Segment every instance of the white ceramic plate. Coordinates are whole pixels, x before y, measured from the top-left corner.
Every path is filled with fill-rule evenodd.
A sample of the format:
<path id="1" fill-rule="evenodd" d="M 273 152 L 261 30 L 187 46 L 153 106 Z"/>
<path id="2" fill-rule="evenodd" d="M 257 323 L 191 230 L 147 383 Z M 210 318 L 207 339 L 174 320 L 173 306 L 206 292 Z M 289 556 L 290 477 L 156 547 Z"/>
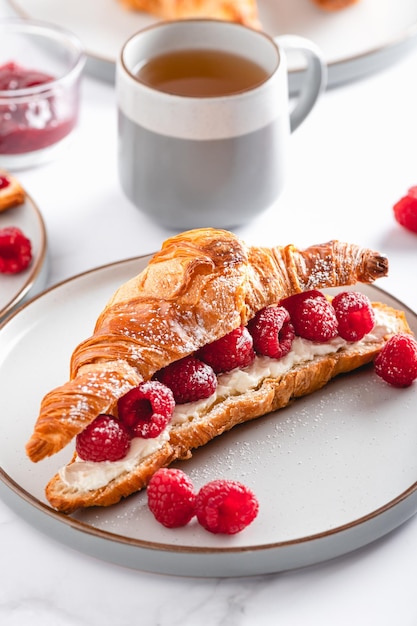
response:
<path id="1" fill-rule="evenodd" d="M 66 380 L 70 355 L 76 344 L 91 333 L 97 315 L 118 286 L 143 268 L 148 258 L 122 262 L 90 272 L 55 287 L 22 308 L 0 328 L 0 413 L 3 417 L 0 423 L 0 490 L 3 498 L 31 524 L 60 541 L 80 551 L 124 566 L 162 573 L 201 576 L 231 576 L 265 574 L 321 562 L 356 549 L 384 535 L 414 514 L 417 509 L 417 421 L 415 415 L 417 384 L 402 390 L 394 389 L 378 379 L 371 368 L 340 378 L 314 394 L 298 401 L 288 408 L 237 428 L 194 453 L 193 459 L 180 465 L 189 473 L 197 488 L 209 480 L 220 477 L 238 479 L 253 488 L 260 502 L 260 515 L 245 531 L 232 537 L 211 535 L 193 522 L 184 528 L 172 531 L 159 525 L 147 510 L 146 493 L 136 494 L 114 507 L 82 511 L 70 517 L 54 512 L 46 503 L 43 492 L 45 483 L 72 454 L 70 448 L 38 464 L 32 464 L 25 456 L 24 446 L 31 433 L 41 398 L 50 389 Z M 396 300 L 374 287 L 367 287 L 363 290 L 373 298 L 401 308 Z M 417 332 L 417 316 L 408 310 L 409 323 Z"/>
<path id="2" fill-rule="evenodd" d="M 329 67 L 329 85 L 334 86 L 363 76 L 386 66 L 417 43 L 417 3 L 413 0 L 360 0 L 358 4 L 341 11 L 330 13 L 321 11 L 309 0 L 258 0 L 260 15 L 264 30 L 272 36 L 291 33 L 304 36 L 314 41 L 322 50 Z M 122 44 L 135 32 L 157 21 L 148 14 L 125 11 L 118 0 L 73 0 L 69 2 L 58 2 L 54 0 L 8 0 L 20 15 L 45 20 L 67 28 L 77 34 L 86 47 L 89 58 L 89 69 L 97 76 L 109 81 L 114 81 L 114 66 Z M 298 58 L 290 59 L 290 91 L 297 91 L 302 77 Z"/>
<path id="3" fill-rule="evenodd" d="M 19 227 L 31 241 L 33 258 L 31 265 L 23 272 L 13 275 L 0 274 L 0 321 L 8 315 L 14 308 L 20 304 L 29 296 L 33 296 L 44 287 L 46 280 L 46 264 L 47 240 L 45 226 L 39 209 L 27 194 L 24 204 L 12 208 L 0 213 L 0 229 L 12 226 Z"/>

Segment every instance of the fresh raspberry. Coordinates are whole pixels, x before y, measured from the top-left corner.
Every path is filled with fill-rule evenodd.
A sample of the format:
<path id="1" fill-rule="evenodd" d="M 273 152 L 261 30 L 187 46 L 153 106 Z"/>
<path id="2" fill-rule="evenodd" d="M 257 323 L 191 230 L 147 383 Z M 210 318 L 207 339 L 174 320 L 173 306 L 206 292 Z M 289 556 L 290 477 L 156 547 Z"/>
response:
<path id="1" fill-rule="evenodd" d="M 213 370 L 209 365 L 191 355 L 173 363 L 155 373 L 155 378 L 165 385 L 170 388 L 173 393 L 176 404 L 182 404 L 195 401 L 209 397 L 215 392 L 217 385 L 217 378 Z"/>
<path id="2" fill-rule="evenodd" d="M 0 190 L 5 188 L 9 186 L 10 185 L 10 181 L 6 176 L 0 175 Z"/>
<path id="3" fill-rule="evenodd" d="M 375 370 L 378 375 L 388 383 L 396 387 L 405 387 L 410 386 L 417 377 L 417 342 L 411 335 L 399 333 L 390 338 L 378 355 L 375 360 Z"/>
<path id="4" fill-rule="evenodd" d="M 314 298 L 326 299 L 325 295 L 319 290 L 314 289 L 305 292 L 301 292 L 285 298 L 280 301 L 280 305 L 286 308 L 289 313 L 291 318 L 294 317 L 298 309 L 306 299 L 310 299 Z"/>
<path id="5" fill-rule="evenodd" d="M 285 356 L 290 351 L 295 334 L 293 325 L 290 321 L 290 316 L 287 310 L 283 307 L 275 305 L 267 307 L 257 312 L 255 316 L 248 322 L 248 329 L 253 339 L 253 345 L 255 352 L 272 358 L 279 359 Z"/>
<path id="6" fill-rule="evenodd" d="M 254 494 L 244 485 L 236 481 L 218 479 L 210 482 L 201 488 L 197 495 L 196 502 L 196 513 L 199 523 L 207 530 L 213 533 L 235 534 L 247 527 L 255 518 L 258 514 L 259 504 Z"/>
<path id="7" fill-rule="evenodd" d="M 366 295 L 359 292 L 349 291 L 338 293 L 334 298 L 332 302 L 338 322 L 338 332 L 341 337 L 348 341 L 359 341 L 372 330 L 375 324 L 375 314 L 370 300 Z"/>
<path id="8" fill-rule="evenodd" d="M 148 505 L 150 510 L 158 522 L 169 528 L 174 528 L 186 525 L 191 520 L 195 513 L 195 504 L 196 496 L 192 482 L 184 472 L 178 469 L 173 469 L 161 468 L 152 477 L 147 488 Z"/>
<path id="9" fill-rule="evenodd" d="M 400 224 L 410 231 L 417 233 L 417 185 L 409 189 L 406 195 L 399 200 L 393 207 L 394 216 L 398 223 Z"/>
<path id="10" fill-rule="evenodd" d="M 214 372 L 219 373 L 229 371 L 237 367 L 243 368 L 251 364 L 255 357 L 255 353 L 253 349 L 253 340 L 247 328 L 243 326 L 240 326 L 223 337 L 218 340 L 206 345 L 198 351 L 196 356 L 213 368 Z"/>
<path id="11" fill-rule="evenodd" d="M 31 241 L 25 236 L 21 230 L 16 227 L 7 227 L 0 230 L 0 273 L 11 274 L 19 273 L 28 267 L 32 259 Z"/>
<path id="12" fill-rule="evenodd" d="M 122 459 L 126 454 L 130 446 L 131 437 L 128 431 L 124 424 L 118 419 L 110 415 L 101 414 L 80 433 L 76 436 L 76 450 L 79 457 L 84 460 L 97 462 L 106 461 L 116 461 Z"/>
<path id="13" fill-rule="evenodd" d="M 169 388 L 158 381 L 147 381 L 132 389 L 119 399 L 117 405 L 119 417 L 131 432 L 133 436 L 145 438 L 153 438 L 158 436 L 165 428 L 171 419 L 175 406 L 175 402 L 172 392 Z"/>
<path id="14" fill-rule="evenodd" d="M 314 342 L 326 342 L 336 337 L 338 333 L 338 324 L 334 308 L 324 295 L 320 292 L 316 290 L 311 290 L 303 293 L 299 293 L 282 300 L 280 304 L 288 310 L 296 335 Z"/>

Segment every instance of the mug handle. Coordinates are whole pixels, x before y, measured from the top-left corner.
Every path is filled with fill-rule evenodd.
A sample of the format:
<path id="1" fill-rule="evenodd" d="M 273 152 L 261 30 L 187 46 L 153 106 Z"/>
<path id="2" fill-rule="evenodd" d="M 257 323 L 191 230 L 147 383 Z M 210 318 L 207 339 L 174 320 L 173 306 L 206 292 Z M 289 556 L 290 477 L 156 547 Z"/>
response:
<path id="1" fill-rule="evenodd" d="M 327 67 L 320 50 L 314 43 L 303 37 L 296 35 L 283 35 L 274 38 L 275 43 L 285 51 L 292 50 L 302 53 L 307 63 L 307 65 L 300 92 L 297 97 L 297 101 L 290 115 L 290 129 L 292 133 L 304 120 L 315 105 L 319 97 L 326 87 L 327 81 Z"/>

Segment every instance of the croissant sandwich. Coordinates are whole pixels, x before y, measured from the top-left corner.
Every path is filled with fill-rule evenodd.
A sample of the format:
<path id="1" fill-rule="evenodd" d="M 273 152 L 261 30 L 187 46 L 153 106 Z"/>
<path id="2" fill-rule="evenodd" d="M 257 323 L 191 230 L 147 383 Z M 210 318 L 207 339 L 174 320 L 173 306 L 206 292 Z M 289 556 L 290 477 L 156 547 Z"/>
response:
<path id="1" fill-rule="evenodd" d="M 98 317 L 92 336 L 81 343 L 73 353 L 70 366 L 70 380 L 46 395 L 42 401 L 38 418 L 26 449 L 31 460 L 36 462 L 59 451 L 76 436 L 76 452 L 71 462 L 51 479 L 45 494 L 54 508 L 69 513 L 81 507 L 110 505 L 143 488 L 157 469 L 191 456 L 193 450 L 240 423 L 248 421 L 285 406 L 296 397 L 308 394 L 325 385 L 332 377 L 359 367 L 371 361 L 381 349 L 389 336 L 397 332 L 410 332 L 403 313 L 380 304 L 372 305 L 377 322 L 363 339 L 347 341 L 334 334 L 313 341 L 296 336 L 288 311 L 281 305 L 294 299 L 295 294 L 311 295 L 329 302 L 319 289 L 372 282 L 388 273 L 387 259 L 376 252 L 351 244 L 334 241 L 300 250 L 291 245 L 272 248 L 250 247 L 229 231 L 197 228 L 168 239 L 141 273 L 120 287 Z M 120 458 L 88 456 L 89 433 L 99 419 L 107 421 L 130 433 Z M 273 310 L 283 314 L 277 351 L 273 358 L 255 346 L 257 318 Z M 206 395 L 196 397 L 194 388 L 200 385 Z"/>

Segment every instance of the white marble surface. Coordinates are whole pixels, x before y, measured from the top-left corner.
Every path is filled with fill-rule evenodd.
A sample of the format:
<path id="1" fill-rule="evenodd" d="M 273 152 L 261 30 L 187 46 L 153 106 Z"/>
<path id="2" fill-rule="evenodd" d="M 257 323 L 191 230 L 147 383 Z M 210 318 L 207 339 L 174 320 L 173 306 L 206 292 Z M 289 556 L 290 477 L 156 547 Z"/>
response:
<path id="1" fill-rule="evenodd" d="M 95 626 L 139 624 L 158 626 L 226 625 L 231 626 L 267 625 L 374 626 L 416 626 L 415 581 L 417 577 L 417 517 L 383 539 L 355 553 L 318 566 L 281 574 L 242 579 L 190 579 L 148 574 L 111 565 L 73 551 L 38 532 L 0 501 L 0 623 L 4 626 Z M 391 260 L 390 276 L 380 285 L 417 310 L 417 237 L 400 228 L 392 219 L 392 205 L 410 185 L 417 185 L 417 92 L 415 88 L 417 50 L 394 65 L 362 81 L 327 92 L 309 120 L 292 136 L 292 171 L 285 191 L 278 205 L 238 232 L 249 242 L 264 245 L 293 242 L 301 246 L 336 238 L 352 241 L 383 251 Z M 21 181 L 42 210 L 49 234 L 50 285 L 94 266 L 156 250 L 169 233 L 148 221 L 124 198 L 117 179 L 115 94 L 112 87 L 88 77 L 83 82 L 81 123 L 70 149 L 55 163 L 19 173 Z M 0 16 L 11 13 L 4 0 L 0 0 Z"/>

